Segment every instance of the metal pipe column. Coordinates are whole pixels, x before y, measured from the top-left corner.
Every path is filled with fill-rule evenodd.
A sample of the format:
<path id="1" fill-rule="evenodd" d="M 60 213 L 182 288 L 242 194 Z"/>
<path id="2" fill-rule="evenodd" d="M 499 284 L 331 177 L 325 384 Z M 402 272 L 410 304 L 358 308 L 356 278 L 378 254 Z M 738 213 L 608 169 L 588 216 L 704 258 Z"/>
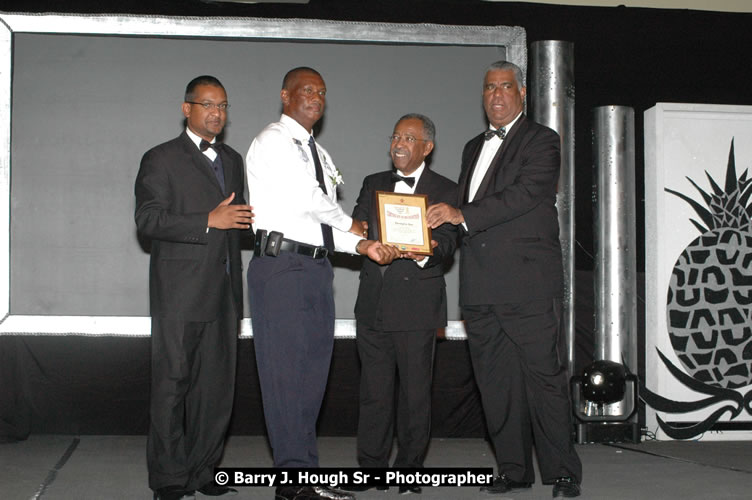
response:
<path id="1" fill-rule="evenodd" d="M 635 157 L 635 138 L 634 109 L 622 106 L 602 106 L 593 110 L 594 208 L 595 272 L 594 280 L 595 310 L 595 346 L 594 359 L 621 362 L 633 373 L 637 374 L 636 260 Z"/>
<path id="2" fill-rule="evenodd" d="M 529 111 L 532 119 L 556 131 L 561 136 L 561 167 L 556 202 L 559 216 L 560 238 L 564 269 L 563 331 L 566 344 L 569 375 L 573 375 L 575 358 L 574 341 L 575 326 L 574 303 L 575 292 L 574 273 L 574 230 L 575 226 L 574 211 L 574 179 L 575 175 L 574 160 L 574 108 L 575 104 L 574 69 L 574 44 L 570 42 L 548 40 L 533 42 L 530 49 L 529 82 L 527 89 Z"/>

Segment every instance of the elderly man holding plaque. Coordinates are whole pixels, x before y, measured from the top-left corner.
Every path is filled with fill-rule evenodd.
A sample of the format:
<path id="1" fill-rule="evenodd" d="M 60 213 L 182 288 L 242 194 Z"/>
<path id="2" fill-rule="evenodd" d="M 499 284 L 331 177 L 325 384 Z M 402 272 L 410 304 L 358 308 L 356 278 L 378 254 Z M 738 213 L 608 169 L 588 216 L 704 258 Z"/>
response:
<path id="1" fill-rule="evenodd" d="M 393 467 L 422 467 L 430 438 L 432 369 L 437 329 L 446 326 L 447 318 L 444 272 L 447 261 L 455 252 L 457 231 L 451 223 L 434 228 L 432 236 L 425 222 L 426 203 L 453 203 L 456 199 L 456 183 L 428 169 L 424 161 L 434 148 L 435 126 L 429 118 L 419 114 L 408 114 L 399 119 L 390 137 L 390 154 L 395 169 L 373 174 L 365 178 L 353 214 L 354 219 L 368 221 L 369 238 L 398 246 L 406 258 L 398 259 L 386 266 L 364 258 L 355 312 L 357 323 L 357 347 L 361 362 L 360 405 L 357 445 L 357 454 L 360 467 L 387 467 L 394 435 L 394 394 L 399 373 L 397 433 L 399 449 Z M 420 493 L 420 487 L 400 486 L 400 493 Z M 404 226 L 399 215 L 406 215 Z M 382 232 L 391 233 L 388 238 Z"/>

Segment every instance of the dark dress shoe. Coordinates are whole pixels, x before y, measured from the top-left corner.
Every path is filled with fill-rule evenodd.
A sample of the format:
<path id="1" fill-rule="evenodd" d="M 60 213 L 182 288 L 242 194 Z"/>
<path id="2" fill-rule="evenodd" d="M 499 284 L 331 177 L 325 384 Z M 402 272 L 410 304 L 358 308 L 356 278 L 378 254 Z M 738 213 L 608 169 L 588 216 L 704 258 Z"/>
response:
<path id="1" fill-rule="evenodd" d="M 312 500 L 355 500 L 355 496 L 353 494 L 337 489 L 332 488 L 325 486 L 314 486 L 310 488 L 313 490 L 314 495 L 309 498 Z"/>
<path id="2" fill-rule="evenodd" d="M 399 486 L 399 494 L 401 495 L 412 494 L 421 494 L 423 489 L 419 486 Z"/>
<path id="3" fill-rule="evenodd" d="M 505 474 L 501 474 L 494 478 L 492 485 L 486 486 L 482 486 L 480 489 L 481 492 L 489 494 L 502 494 L 514 491 L 531 488 L 532 484 L 531 482 L 525 482 L 513 481 Z"/>
<path id="4" fill-rule="evenodd" d="M 159 488 L 154 491 L 153 500 L 179 500 L 185 497 L 193 498 L 193 490 L 187 490 L 181 486 L 165 486 L 167 487 Z"/>
<path id="5" fill-rule="evenodd" d="M 579 485 L 573 477 L 561 477 L 556 480 L 553 487 L 552 496 L 555 498 L 567 498 L 578 497 L 581 493 Z"/>
<path id="6" fill-rule="evenodd" d="M 275 492 L 275 500 L 307 500 L 311 498 L 316 498 L 311 488 L 306 486 L 277 486 Z"/>
<path id="7" fill-rule="evenodd" d="M 375 489 L 381 491 L 386 491 L 390 488 L 384 485 L 380 485 L 376 486 L 363 484 L 355 484 L 351 485 L 343 485 L 339 488 L 345 491 L 356 492 L 363 492 L 371 489 Z"/>
<path id="8" fill-rule="evenodd" d="M 218 485 L 213 482 L 209 482 L 196 490 L 206 496 L 228 496 L 237 495 L 238 491 L 236 489 L 225 486 Z"/>

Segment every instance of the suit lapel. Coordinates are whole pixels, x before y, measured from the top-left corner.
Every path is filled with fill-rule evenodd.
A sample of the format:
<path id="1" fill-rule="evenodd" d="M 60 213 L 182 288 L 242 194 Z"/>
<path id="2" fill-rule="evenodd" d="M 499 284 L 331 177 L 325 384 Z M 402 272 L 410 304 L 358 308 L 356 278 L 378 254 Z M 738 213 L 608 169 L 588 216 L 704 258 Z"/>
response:
<path id="1" fill-rule="evenodd" d="M 479 187 L 475 197 L 476 199 L 484 196 L 488 190 L 492 180 L 503 164 L 503 159 L 507 151 L 515 148 L 519 138 L 523 135 L 519 130 L 527 126 L 524 115 L 522 115 L 510 130 L 499 148 L 490 165 Z"/>
<path id="2" fill-rule="evenodd" d="M 225 147 L 223 143 L 218 149 L 221 151 L 219 153 L 222 161 L 226 191 L 226 195 L 229 195 L 233 191 L 232 187 L 235 186 L 234 181 L 235 180 L 233 176 L 234 170 L 232 167 L 231 160 L 229 156 L 225 151 Z"/>
<path id="3" fill-rule="evenodd" d="M 433 172 L 426 166 L 415 188 L 415 194 L 423 194 L 429 196 L 429 203 L 430 201 L 431 186 L 433 185 L 433 180 L 435 173 Z"/>
<path id="4" fill-rule="evenodd" d="M 462 172 L 458 184 L 458 200 L 459 206 L 468 202 L 467 198 L 469 183 L 482 149 L 484 142 L 483 136 L 481 133 L 474 141 L 472 154 L 466 168 Z"/>
<path id="5" fill-rule="evenodd" d="M 185 152 L 191 157 L 193 167 L 198 169 L 201 173 L 205 175 L 211 184 L 216 187 L 217 191 L 222 194 L 220 185 L 211 169 L 210 163 L 208 159 L 195 145 L 184 131 L 181 136 L 183 139 L 183 145 Z M 222 158 L 224 162 L 225 156 L 223 156 Z M 227 184 L 227 177 L 226 179 L 226 186 Z"/>
<path id="6" fill-rule="evenodd" d="M 422 173 L 420 178 L 415 186 L 414 190 L 414 194 L 426 194 L 425 190 L 426 186 L 430 184 L 430 180 L 427 179 L 429 171 L 427 167 L 424 167 L 423 173 Z"/>
<path id="7" fill-rule="evenodd" d="M 376 196 L 376 191 L 381 191 L 394 192 L 394 184 L 391 178 L 391 172 L 390 170 L 377 178 L 373 188 L 373 198 L 370 205 L 370 210 L 369 219 L 373 222 L 372 227 L 369 223 L 369 231 L 373 239 L 378 240 L 380 234 L 378 224 L 378 202 Z"/>
<path id="8" fill-rule="evenodd" d="M 384 172 L 384 175 L 379 178 L 378 186 L 378 190 L 393 192 L 395 184 L 392 180 L 392 171 Z"/>

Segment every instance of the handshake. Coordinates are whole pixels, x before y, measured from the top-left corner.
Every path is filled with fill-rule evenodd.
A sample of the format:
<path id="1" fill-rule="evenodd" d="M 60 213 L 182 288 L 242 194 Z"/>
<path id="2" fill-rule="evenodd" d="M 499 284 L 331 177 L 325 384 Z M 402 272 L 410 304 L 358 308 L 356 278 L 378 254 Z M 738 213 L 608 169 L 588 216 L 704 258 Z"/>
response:
<path id="1" fill-rule="evenodd" d="M 359 254 L 364 255 L 380 265 L 386 265 L 398 258 L 411 259 L 417 262 L 421 261 L 427 256 L 423 255 L 418 255 L 411 252 L 402 252 L 396 247 L 392 245 L 381 243 L 380 241 L 364 239 L 357 244 L 356 250 Z M 367 221 L 361 221 L 354 219 L 350 231 L 352 233 L 367 238 L 368 234 L 368 225 Z M 438 246 L 436 241 L 431 240 L 432 249 Z"/>

